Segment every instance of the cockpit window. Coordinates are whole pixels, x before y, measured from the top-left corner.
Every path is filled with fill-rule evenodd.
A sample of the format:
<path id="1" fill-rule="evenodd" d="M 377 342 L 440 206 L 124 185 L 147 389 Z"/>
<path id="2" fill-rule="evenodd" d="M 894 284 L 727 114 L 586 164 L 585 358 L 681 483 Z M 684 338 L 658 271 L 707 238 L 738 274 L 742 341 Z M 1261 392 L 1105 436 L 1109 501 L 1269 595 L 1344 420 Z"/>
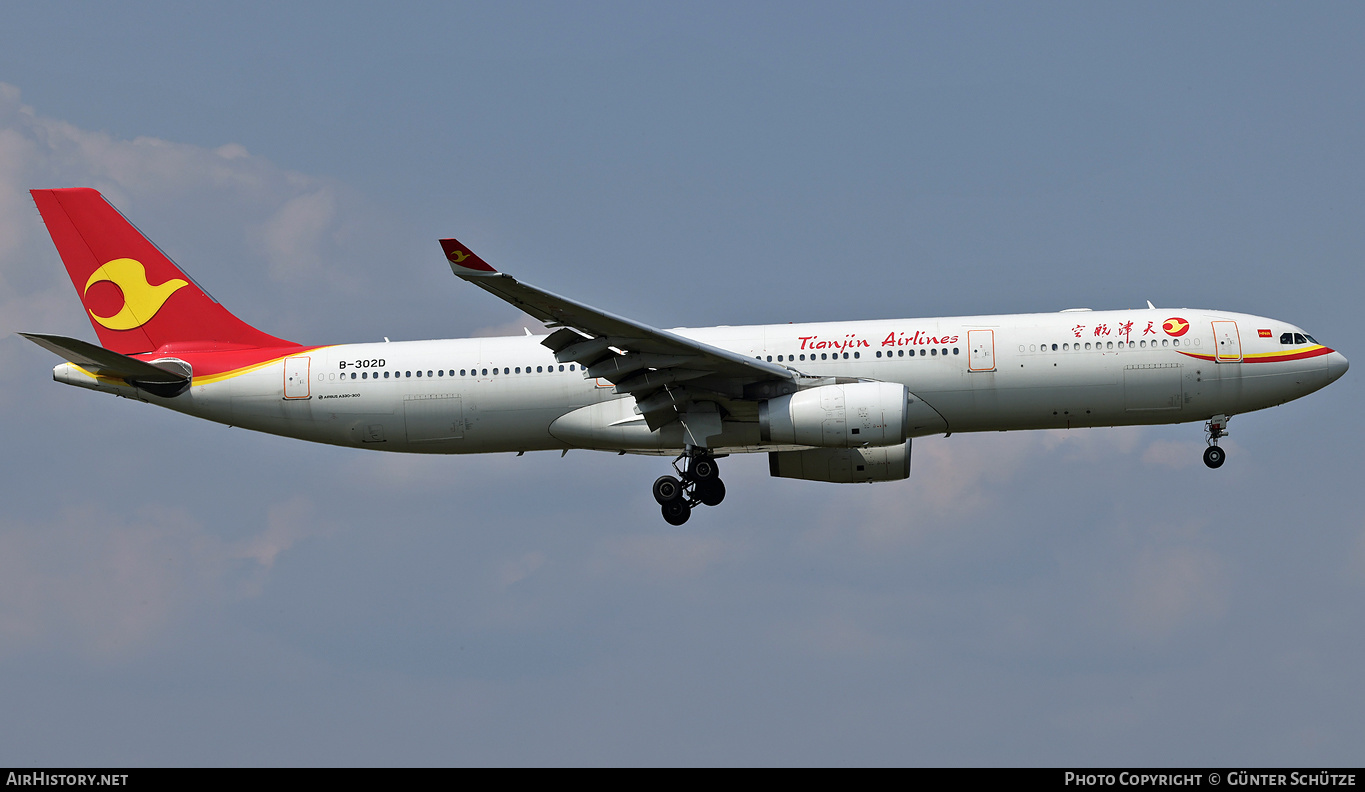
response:
<path id="1" fill-rule="evenodd" d="M 1294 340 L 1296 344 L 1303 344 L 1308 343 L 1307 339 L 1303 334 L 1299 333 L 1294 333 Z"/>
<path id="2" fill-rule="evenodd" d="M 1310 335 L 1305 334 L 1305 337 L 1309 343 L 1315 344 L 1319 343 Z"/>
<path id="3" fill-rule="evenodd" d="M 1283 345 L 1289 345 L 1293 344 L 1293 333 L 1285 332 L 1280 337 L 1280 343 Z"/>

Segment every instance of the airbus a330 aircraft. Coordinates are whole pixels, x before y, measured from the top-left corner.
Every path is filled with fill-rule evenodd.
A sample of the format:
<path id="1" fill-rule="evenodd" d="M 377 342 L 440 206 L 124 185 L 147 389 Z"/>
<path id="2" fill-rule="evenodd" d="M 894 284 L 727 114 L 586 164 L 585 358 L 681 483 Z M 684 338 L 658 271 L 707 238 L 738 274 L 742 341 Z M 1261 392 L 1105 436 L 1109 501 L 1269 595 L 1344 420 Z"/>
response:
<path id="1" fill-rule="evenodd" d="M 1278 405 L 1320 389 L 1345 374 L 1349 361 L 1296 326 L 1260 316 L 1199 309 L 1093 311 L 662 330 L 547 292 L 499 272 L 454 239 L 440 240 L 453 273 L 542 321 L 553 331 L 539 336 L 304 346 L 260 332 L 226 311 L 93 189 L 32 190 L 33 197 L 103 346 L 54 335 L 23 334 L 66 360 L 52 371 L 56 381 L 144 401 L 217 422 L 321 443 L 397 452 L 449 454 L 584 449 L 675 457 L 676 476 L 660 476 L 652 489 L 667 522 L 680 526 L 696 505 L 717 505 L 726 493 L 715 460 L 728 454 L 767 452 L 772 476 L 842 483 L 890 481 L 909 477 L 912 437 L 960 432 L 1205 422 L 1208 467 L 1224 464 L 1219 444 L 1230 416 Z"/>

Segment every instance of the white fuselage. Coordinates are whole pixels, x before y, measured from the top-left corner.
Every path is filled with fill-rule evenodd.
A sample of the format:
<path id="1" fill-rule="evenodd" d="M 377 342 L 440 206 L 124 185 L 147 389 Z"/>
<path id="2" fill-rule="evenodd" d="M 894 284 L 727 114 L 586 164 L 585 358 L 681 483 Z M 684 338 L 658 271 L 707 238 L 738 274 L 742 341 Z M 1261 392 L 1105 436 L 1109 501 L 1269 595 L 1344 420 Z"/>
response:
<path id="1" fill-rule="evenodd" d="M 677 329 L 676 334 L 790 367 L 806 375 L 903 383 L 918 401 L 911 436 L 939 433 L 1189 422 L 1272 407 L 1322 388 L 1346 370 L 1345 357 L 1312 343 L 1281 343 L 1281 336 L 1303 330 L 1271 319 L 1224 311 L 1131 310 Z M 131 396 L 214 421 L 323 443 L 416 453 L 477 453 L 579 448 L 662 454 L 679 453 L 683 444 L 678 425 L 650 432 L 626 395 L 615 393 L 609 383 L 584 378 L 581 366 L 558 363 L 538 336 L 357 344 L 322 347 L 242 369 L 194 379 L 190 390 L 171 398 L 153 396 L 119 381 L 95 378 L 67 363 L 53 373 L 61 381 Z M 760 440 L 756 416 L 737 400 L 715 452 L 772 451 Z M 1176 336 L 1162 327 L 1174 316 L 1189 325 Z"/>

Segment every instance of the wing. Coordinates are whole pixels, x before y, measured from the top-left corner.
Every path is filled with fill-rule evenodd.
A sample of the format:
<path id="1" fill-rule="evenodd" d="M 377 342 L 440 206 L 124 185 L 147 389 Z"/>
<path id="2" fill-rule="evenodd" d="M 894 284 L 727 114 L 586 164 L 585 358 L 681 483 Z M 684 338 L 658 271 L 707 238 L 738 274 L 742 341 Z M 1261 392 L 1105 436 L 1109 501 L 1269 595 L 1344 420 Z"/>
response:
<path id="1" fill-rule="evenodd" d="M 652 431 L 682 417 L 686 426 L 688 414 L 701 416 L 700 404 L 712 403 L 740 420 L 756 410 L 756 400 L 794 391 L 800 374 L 784 366 L 755 359 L 588 306 L 519 281 L 493 268 L 455 239 L 441 239 L 441 245 L 455 275 L 482 288 L 556 329 L 542 342 L 562 364 L 572 361 L 584 366 L 586 378 L 598 378 L 613 384 L 615 393 L 630 394 Z"/>

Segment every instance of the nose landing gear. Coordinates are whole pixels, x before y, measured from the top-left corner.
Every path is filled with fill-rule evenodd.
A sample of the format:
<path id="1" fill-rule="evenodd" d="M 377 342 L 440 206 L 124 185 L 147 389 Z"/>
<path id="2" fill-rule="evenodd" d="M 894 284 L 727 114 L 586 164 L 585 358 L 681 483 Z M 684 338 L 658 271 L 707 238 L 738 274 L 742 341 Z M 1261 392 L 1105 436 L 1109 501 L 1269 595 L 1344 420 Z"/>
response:
<path id="1" fill-rule="evenodd" d="M 1208 446 L 1203 455 L 1203 462 L 1211 469 L 1216 469 L 1222 466 L 1227 454 L 1217 445 L 1219 439 L 1227 435 L 1226 429 L 1229 416 L 1223 415 L 1216 415 L 1206 423 L 1205 429 Z"/>
<path id="2" fill-rule="evenodd" d="M 715 506 L 721 503 L 725 496 L 725 486 L 718 476 L 718 470 L 715 459 L 703 449 L 689 449 L 672 463 L 679 477 L 665 475 L 654 481 L 653 494 L 660 506 L 663 517 L 670 525 L 679 526 L 687 522 L 695 505 Z M 680 465 L 685 459 L 686 465 Z"/>

